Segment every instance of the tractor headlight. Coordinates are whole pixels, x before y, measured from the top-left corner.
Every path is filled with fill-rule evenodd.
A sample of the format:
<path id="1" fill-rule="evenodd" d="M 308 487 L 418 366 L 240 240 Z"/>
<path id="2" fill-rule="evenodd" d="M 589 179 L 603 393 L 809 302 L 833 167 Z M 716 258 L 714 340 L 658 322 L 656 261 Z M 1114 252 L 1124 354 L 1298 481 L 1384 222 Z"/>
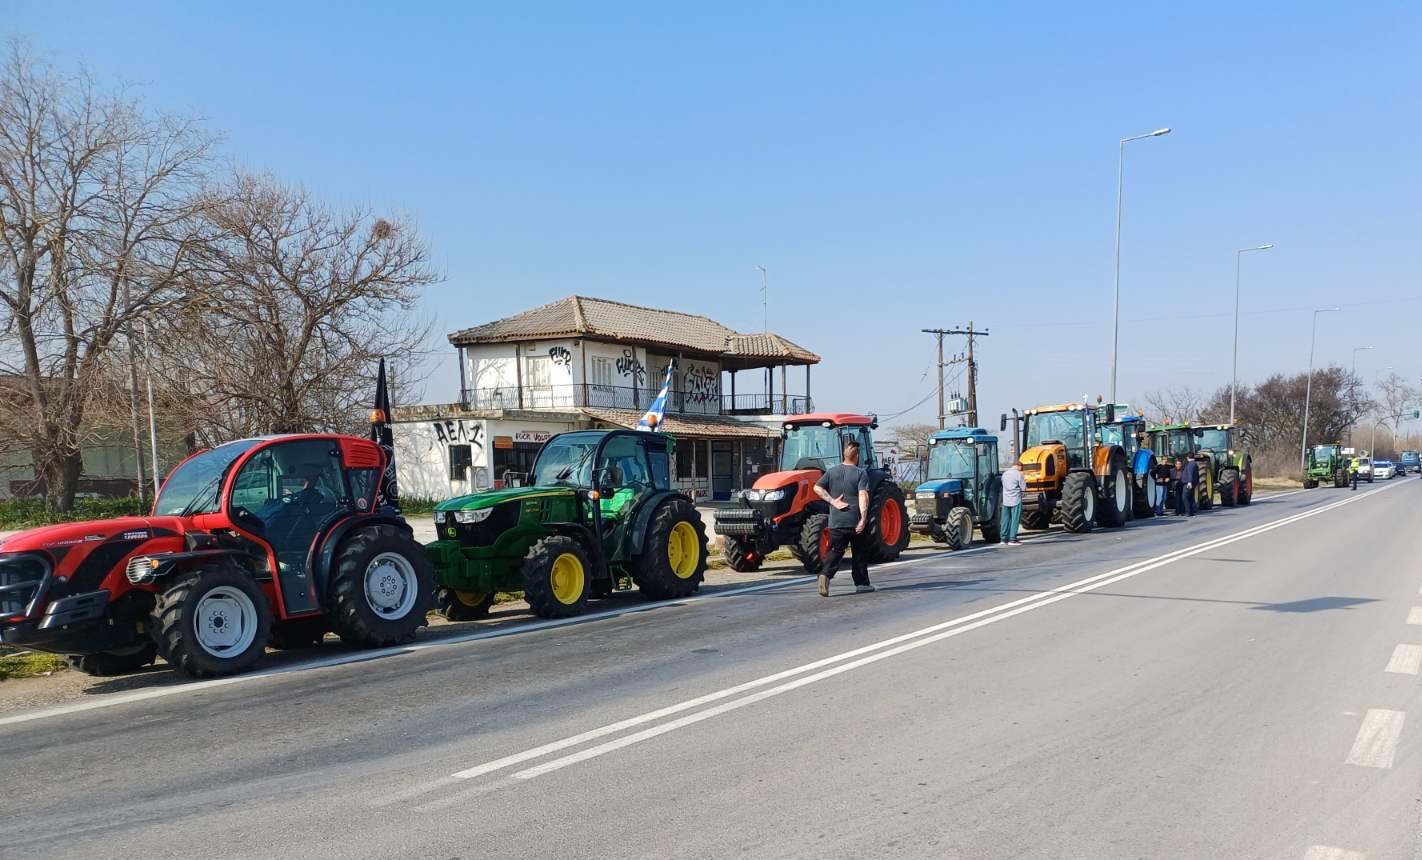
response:
<path id="1" fill-rule="evenodd" d="M 934 491 L 921 491 L 916 493 L 916 498 L 919 500 L 933 500 L 937 497 Z"/>
<path id="2" fill-rule="evenodd" d="M 742 492 L 742 496 L 746 501 L 751 502 L 759 501 L 761 497 L 761 491 L 754 489 L 747 489 Z"/>
<path id="3" fill-rule="evenodd" d="M 441 524 L 445 522 L 446 516 L 445 512 L 436 510 L 433 514 L 433 520 L 435 524 Z"/>
<path id="4" fill-rule="evenodd" d="M 473 524 L 481 522 L 489 518 L 492 513 L 492 508 L 481 509 L 468 511 L 458 511 L 454 512 L 454 517 L 455 521 L 461 524 Z"/>
<path id="5" fill-rule="evenodd" d="M 162 563 L 160 559 L 143 556 L 137 556 L 130 560 L 126 567 L 126 577 L 133 585 L 151 581 Z"/>
<path id="6" fill-rule="evenodd" d="M 784 500 L 786 494 L 784 489 L 762 491 L 760 495 L 760 500 L 768 502 Z"/>

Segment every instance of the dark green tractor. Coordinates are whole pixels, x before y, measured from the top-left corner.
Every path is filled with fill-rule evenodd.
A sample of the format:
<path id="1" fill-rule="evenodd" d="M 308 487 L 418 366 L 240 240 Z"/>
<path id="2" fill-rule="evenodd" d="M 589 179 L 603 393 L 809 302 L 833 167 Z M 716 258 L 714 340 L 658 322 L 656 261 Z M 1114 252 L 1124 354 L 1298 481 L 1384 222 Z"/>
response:
<path id="1" fill-rule="evenodd" d="M 425 547 L 434 565 L 440 611 L 451 621 L 473 620 L 487 613 L 498 591 L 521 591 L 535 613 L 543 617 L 567 617 L 583 613 L 590 596 L 609 596 L 627 578 L 649 599 L 681 598 L 696 591 L 704 577 L 708 553 L 705 527 L 690 498 L 669 488 L 670 456 L 676 442 L 670 436 L 638 431 L 573 431 L 552 437 L 539 452 L 529 486 L 479 492 L 439 503 L 433 513 L 438 539 Z"/>
<path id="2" fill-rule="evenodd" d="M 1350 486 L 1349 464 L 1353 449 L 1345 449 L 1339 442 L 1314 446 L 1308 453 L 1307 464 L 1303 482 L 1304 489 L 1313 489 L 1322 484 L 1330 483 L 1338 489 Z"/>

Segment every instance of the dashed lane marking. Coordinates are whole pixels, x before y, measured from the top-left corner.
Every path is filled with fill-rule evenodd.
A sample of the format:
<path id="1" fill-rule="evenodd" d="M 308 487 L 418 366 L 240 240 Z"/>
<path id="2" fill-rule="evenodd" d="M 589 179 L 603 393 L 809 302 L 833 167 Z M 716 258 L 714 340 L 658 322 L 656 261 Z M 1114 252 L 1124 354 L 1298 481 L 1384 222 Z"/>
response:
<path id="1" fill-rule="evenodd" d="M 1369 709 L 1364 718 L 1345 763 L 1361 766 L 1386 769 L 1392 768 L 1406 715 L 1404 712 L 1384 709 Z"/>
<path id="2" fill-rule="evenodd" d="M 1422 668 L 1422 646 L 1411 644 L 1397 644 L 1385 670 L 1388 673 L 1418 675 Z"/>

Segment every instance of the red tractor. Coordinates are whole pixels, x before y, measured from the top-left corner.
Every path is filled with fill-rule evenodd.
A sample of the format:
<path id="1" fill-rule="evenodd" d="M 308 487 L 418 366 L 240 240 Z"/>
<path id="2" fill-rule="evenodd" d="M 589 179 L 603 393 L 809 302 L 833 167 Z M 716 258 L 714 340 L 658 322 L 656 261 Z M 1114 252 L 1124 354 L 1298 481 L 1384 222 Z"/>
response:
<path id="1" fill-rule="evenodd" d="M 434 585 L 430 561 L 399 512 L 389 451 L 375 441 L 330 433 L 249 438 L 201 451 L 179 464 L 164 482 L 150 516 L 57 525 L 26 531 L 0 542 L 0 636 L 6 644 L 66 655 L 75 667 L 95 676 L 133 671 L 161 657 L 176 669 L 196 677 L 226 676 L 250 668 L 268 646 L 290 648 L 314 646 L 331 630 L 348 643 L 369 647 L 395 644 L 411 639 L 433 605 Z M 388 408 L 379 416 L 388 442 Z"/>
<path id="2" fill-rule="evenodd" d="M 717 512 L 715 531 L 724 537 L 727 565 L 741 572 L 758 570 L 767 554 L 786 544 L 809 573 L 818 573 L 829 544 L 828 505 L 815 494 L 812 488 L 827 469 L 841 461 L 844 443 L 855 440 L 861 448 L 860 465 L 868 471 L 870 480 L 870 504 L 866 527 L 874 539 L 876 563 L 897 559 L 909 542 L 908 517 L 904 494 L 886 471 L 877 467 L 871 433 L 878 426 L 874 416 L 840 413 L 818 413 L 789 417 L 783 425 L 781 471 L 762 476 L 742 496 L 743 508 Z"/>

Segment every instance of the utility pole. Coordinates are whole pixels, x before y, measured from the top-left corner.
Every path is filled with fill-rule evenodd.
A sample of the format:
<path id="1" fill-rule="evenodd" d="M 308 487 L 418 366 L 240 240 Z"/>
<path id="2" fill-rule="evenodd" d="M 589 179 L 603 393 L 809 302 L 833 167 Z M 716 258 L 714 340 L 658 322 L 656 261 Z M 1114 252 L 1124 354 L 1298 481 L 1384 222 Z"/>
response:
<path id="1" fill-rule="evenodd" d="M 762 265 L 757 266 L 762 275 L 763 332 L 769 333 L 768 324 L 768 272 L 766 267 Z"/>
<path id="2" fill-rule="evenodd" d="M 939 429 L 945 429 L 946 423 L 944 392 L 944 383 L 943 336 L 948 335 L 961 335 L 967 337 L 967 347 L 966 358 L 968 383 L 967 404 L 967 412 L 968 426 L 977 426 L 978 415 L 976 391 L 977 381 L 977 366 L 974 355 L 975 337 L 988 336 L 988 330 L 975 330 L 973 321 L 964 329 L 923 329 L 922 332 L 936 335 L 937 342 L 938 392 L 938 413 Z M 958 358 L 953 363 L 958 363 Z"/>

